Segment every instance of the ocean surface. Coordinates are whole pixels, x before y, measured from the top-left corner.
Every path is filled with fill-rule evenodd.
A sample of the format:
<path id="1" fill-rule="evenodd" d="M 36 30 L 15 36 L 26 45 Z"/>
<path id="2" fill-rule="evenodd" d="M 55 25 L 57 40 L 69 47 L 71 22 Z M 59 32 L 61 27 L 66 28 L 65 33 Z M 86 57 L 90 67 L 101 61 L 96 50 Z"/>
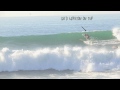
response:
<path id="1" fill-rule="evenodd" d="M 9 78 L 16 79 L 23 79 L 21 78 L 32 79 L 36 78 L 39 79 L 53 79 L 55 78 L 60 79 L 64 78 L 71 79 L 82 79 L 87 78 L 89 79 L 94 78 L 100 79 L 108 78 L 106 79 L 113 78 L 120 78 L 120 47 L 120 14 L 116 14 L 96 15 L 87 15 L 65 16 L 40 16 L 18 17 L 0 17 L 0 78 L 3 79 Z M 78 17 L 92 17 L 91 21 L 87 19 L 86 20 L 82 19 L 80 20 L 73 18 L 74 19 L 63 20 L 62 17 L 69 17 L 67 18 Z M 84 37 L 84 34 L 88 34 L 90 36 L 90 40 L 86 40 Z M 82 28 L 83 26 L 86 30 L 86 31 Z"/>

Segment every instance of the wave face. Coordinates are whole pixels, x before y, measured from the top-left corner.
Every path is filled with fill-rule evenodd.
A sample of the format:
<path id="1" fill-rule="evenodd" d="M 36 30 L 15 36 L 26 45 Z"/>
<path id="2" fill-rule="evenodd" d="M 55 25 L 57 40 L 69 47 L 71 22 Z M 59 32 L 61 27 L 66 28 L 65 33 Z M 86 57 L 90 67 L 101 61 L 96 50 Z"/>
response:
<path id="1" fill-rule="evenodd" d="M 113 33 L 112 31 L 100 31 L 86 32 L 86 33 L 90 35 L 92 40 L 95 40 L 99 42 L 95 43 L 91 44 L 93 45 L 87 45 L 82 41 L 79 39 L 85 40 L 83 36 L 84 32 L 66 33 L 57 34 L 45 35 L 22 36 L 6 37 L 0 37 L 0 72 L 5 71 L 10 71 L 29 70 L 45 70 L 49 69 L 62 70 L 69 70 L 87 72 L 97 71 L 115 70 L 119 70 L 120 68 L 120 48 L 114 49 L 109 45 L 118 45 L 119 43 L 119 38 L 118 31 L 120 30 L 113 29 Z M 109 48 L 106 47 L 110 46 L 109 47 Z"/>
<path id="2" fill-rule="evenodd" d="M 31 47 L 29 48 L 40 47 L 44 47 L 48 46 L 48 47 L 52 46 L 71 45 L 86 45 L 79 39 L 85 40 L 85 37 L 84 39 L 83 35 L 85 32 L 81 32 L 79 33 L 75 32 L 77 33 L 63 33 L 59 34 L 43 35 L 37 35 L 25 36 L 21 36 L 5 37 L 0 37 L 0 47 L 9 47 L 9 48 L 11 47 L 16 48 L 14 47 L 20 48 L 18 47 L 22 48 L 26 48 Z M 115 39 L 115 37 L 113 36 L 111 31 L 95 31 L 91 32 L 87 32 L 85 33 L 88 33 L 90 35 L 92 39 L 99 40 L 104 40 Z"/>

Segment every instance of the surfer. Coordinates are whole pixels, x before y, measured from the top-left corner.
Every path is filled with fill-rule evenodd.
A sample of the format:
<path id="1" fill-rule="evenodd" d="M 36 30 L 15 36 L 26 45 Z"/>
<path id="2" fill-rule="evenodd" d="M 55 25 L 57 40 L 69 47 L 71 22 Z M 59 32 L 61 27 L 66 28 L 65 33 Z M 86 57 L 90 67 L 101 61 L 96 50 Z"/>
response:
<path id="1" fill-rule="evenodd" d="M 87 39 L 85 40 L 90 40 L 90 36 L 88 34 L 84 34 L 84 37 Z"/>
<path id="2" fill-rule="evenodd" d="M 85 33 L 84 36 L 86 40 L 90 40 L 90 36 L 89 35 Z M 87 30 L 82 27 L 85 31 Z"/>

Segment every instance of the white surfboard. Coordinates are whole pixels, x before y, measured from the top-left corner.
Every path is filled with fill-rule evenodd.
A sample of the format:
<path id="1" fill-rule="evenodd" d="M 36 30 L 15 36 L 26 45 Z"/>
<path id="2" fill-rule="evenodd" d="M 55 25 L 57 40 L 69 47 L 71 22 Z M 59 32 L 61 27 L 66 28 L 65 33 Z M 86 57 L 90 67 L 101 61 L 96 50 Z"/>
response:
<path id="1" fill-rule="evenodd" d="M 89 45 L 93 45 L 92 41 L 83 41 L 84 43 Z"/>
<path id="2" fill-rule="evenodd" d="M 83 42 L 88 45 L 92 45 L 92 41 L 89 40 L 85 41 L 81 39 L 79 40 L 83 41 Z"/>

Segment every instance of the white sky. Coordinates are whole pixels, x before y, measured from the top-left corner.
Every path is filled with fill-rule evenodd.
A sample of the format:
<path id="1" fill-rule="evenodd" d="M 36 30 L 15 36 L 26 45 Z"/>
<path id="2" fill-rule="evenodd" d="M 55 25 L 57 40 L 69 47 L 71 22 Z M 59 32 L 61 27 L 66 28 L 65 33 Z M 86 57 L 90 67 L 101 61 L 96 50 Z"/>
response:
<path id="1" fill-rule="evenodd" d="M 120 14 L 120 11 L 0 11 L 0 17 L 11 17 L 26 16 L 52 16 L 67 15 L 79 15 L 88 14 L 86 15 L 93 14 Z"/>

